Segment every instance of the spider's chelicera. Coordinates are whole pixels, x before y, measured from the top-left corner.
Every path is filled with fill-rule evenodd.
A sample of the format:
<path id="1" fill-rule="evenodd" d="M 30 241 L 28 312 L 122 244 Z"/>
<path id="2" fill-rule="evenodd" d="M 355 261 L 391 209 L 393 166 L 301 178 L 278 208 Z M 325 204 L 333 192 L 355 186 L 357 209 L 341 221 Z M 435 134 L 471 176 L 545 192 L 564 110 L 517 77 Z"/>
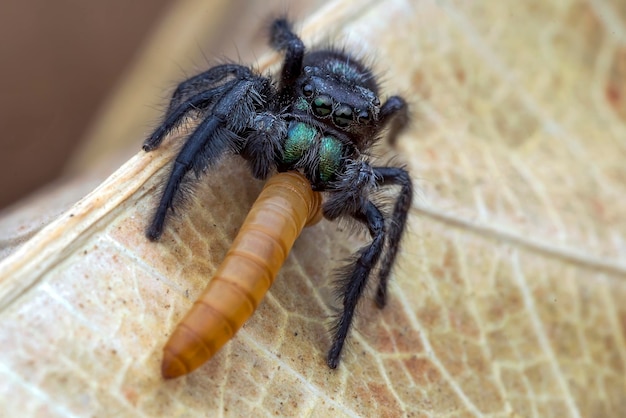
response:
<path id="1" fill-rule="evenodd" d="M 336 367 L 359 300 L 375 267 L 378 280 L 376 302 L 381 309 L 385 304 L 388 278 L 398 250 L 412 198 L 412 185 L 409 175 L 403 168 L 371 165 L 366 154 L 386 126 L 391 142 L 408 120 L 406 103 L 400 96 L 391 96 L 381 105 L 377 82 L 371 69 L 348 53 L 338 49 L 307 50 L 286 19 L 278 19 L 270 27 L 270 41 L 273 48 L 286 53 L 278 84 L 242 65 L 226 64 L 214 67 L 181 83 L 174 93 L 162 123 L 142 146 L 145 151 L 151 151 L 158 147 L 166 135 L 190 115 L 198 115 L 201 121 L 185 142 L 175 160 L 152 222 L 147 231 L 148 238 L 155 241 L 161 236 L 168 211 L 173 208 L 183 179 L 192 169 L 199 176 L 225 153 L 238 154 L 248 162 L 254 176 L 263 180 L 273 171 L 299 170 L 308 178 L 314 190 L 325 192 L 323 212 L 326 219 L 351 218 L 366 226 L 372 238 L 371 242 L 360 249 L 340 272 L 339 289 L 344 308 L 338 316 L 326 363 L 332 368 Z M 372 199 L 377 188 L 396 185 L 399 189 L 388 220 Z"/>

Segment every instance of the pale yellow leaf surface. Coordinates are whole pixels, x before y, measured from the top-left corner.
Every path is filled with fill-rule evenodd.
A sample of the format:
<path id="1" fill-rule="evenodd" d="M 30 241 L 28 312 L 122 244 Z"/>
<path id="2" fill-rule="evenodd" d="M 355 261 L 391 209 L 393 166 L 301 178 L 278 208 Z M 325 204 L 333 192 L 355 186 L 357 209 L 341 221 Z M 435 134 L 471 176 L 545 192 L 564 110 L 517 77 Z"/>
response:
<path id="1" fill-rule="evenodd" d="M 0 263 L 0 408 L 10 416 L 421 416 L 626 417 L 626 5 L 618 0 L 493 2 L 411 1 L 371 2 L 335 15 L 328 11 L 301 26 L 306 41 L 322 33 L 376 59 L 375 66 L 384 79 L 384 96 L 399 93 L 410 99 L 413 123 L 393 151 L 381 146 L 378 150 L 386 160 L 397 152 L 412 174 L 419 189 L 410 213 L 408 231 L 391 283 L 388 307 L 380 312 L 367 295 L 337 370 L 329 370 L 325 364 L 334 300 L 332 269 L 367 239 L 351 235 L 326 220 L 302 233 L 271 291 L 250 321 L 209 363 L 186 377 L 166 382 L 160 376 L 161 349 L 171 331 L 214 273 L 261 186 L 233 156 L 199 181 L 195 195 L 177 217 L 171 219 L 160 243 L 149 242 L 143 234 L 158 197 L 159 186 L 185 132 L 172 136 L 159 151 L 137 154 L 106 182 Z"/>

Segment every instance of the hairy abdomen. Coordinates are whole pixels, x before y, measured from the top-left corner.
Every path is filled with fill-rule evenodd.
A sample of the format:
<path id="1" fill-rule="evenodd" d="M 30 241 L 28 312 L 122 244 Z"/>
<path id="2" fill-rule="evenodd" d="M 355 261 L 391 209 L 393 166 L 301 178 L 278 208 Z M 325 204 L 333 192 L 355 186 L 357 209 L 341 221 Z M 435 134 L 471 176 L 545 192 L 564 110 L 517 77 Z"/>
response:
<path id="1" fill-rule="evenodd" d="M 267 183 L 251 209 L 224 260 L 205 290 L 182 321 L 176 328 L 165 346 L 162 367 L 163 378 L 173 378 L 189 373 L 211 358 L 237 331 L 252 314 L 273 282 L 295 241 L 304 227 L 321 220 L 321 197 L 312 191 L 308 180 L 297 172 L 275 174 Z"/>

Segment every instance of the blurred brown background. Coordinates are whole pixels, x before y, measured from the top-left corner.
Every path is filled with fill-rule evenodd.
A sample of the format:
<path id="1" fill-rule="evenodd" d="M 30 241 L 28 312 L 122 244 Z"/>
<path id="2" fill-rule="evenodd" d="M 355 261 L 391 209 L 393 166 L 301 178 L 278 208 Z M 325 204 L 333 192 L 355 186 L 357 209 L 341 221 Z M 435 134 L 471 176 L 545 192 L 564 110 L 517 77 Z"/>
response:
<path id="1" fill-rule="evenodd" d="M 81 157 L 81 163 L 76 163 L 77 155 L 88 156 L 95 148 L 85 142 L 130 141 L 133 148 L 142 141 L 140 137 L 151 128 L 138 116 L 136 124 L 130 115 L 126 125 L 136 125 L 136 130 L 118 130 L 109 138 L 104 137 L 102 125 L 116 124 L 115 113 L 108 112 L 109 119 L 103 116 L 113 104 L 115 94 L 129 77 L 133 64 L 142 59 L 142 51 L 151 45 L 159 55 L 153 64 L 169 66 L 177 66 L 176 72 L 165 81 L 156 79 L 146 81 L 152 89 L 163 89 L 157 98 L 152 92 L 140 97 L 136 93 L 134 106 L 140 113 L 148 108 L 157 115 L 174 85 L 190 73 L 181 57 L 187 52 L 175 50 L 176 40 L 155 49 L 154 39 L 167 21 L 181 9 L 199 0 L 181 0 L 174 2 L 155 0 L 88 2 L 33 0 L 26 2 L 8 0 L 0 8 L 0 55 L 2 59 L 0 82 L 0 187 L 0 210 L 66 173 L 70 164 L 73 173 L 85 169 L 90 160 Z M 291 16 L 301 18 L 323 2 L 317 1 L 303 5 L 284 1 L 203 1 L 206 5 L 205 13 L 214 15 L 214 25 L 204 34 L 190 34 L 197 38 L 196 51 L 200 57 L 225 57 L 250 62 L 264 47 L 263 27 L 271 16 L 288 11 Z M 177 36 L 182 31 L 178 28 L 169 35 L 161 30 L 161 36 Z M 196 57 L 194 61 L 198 70 L 205 64 Z M 255 48 L 250 48 L 245 41 L 251 41 Z"/>

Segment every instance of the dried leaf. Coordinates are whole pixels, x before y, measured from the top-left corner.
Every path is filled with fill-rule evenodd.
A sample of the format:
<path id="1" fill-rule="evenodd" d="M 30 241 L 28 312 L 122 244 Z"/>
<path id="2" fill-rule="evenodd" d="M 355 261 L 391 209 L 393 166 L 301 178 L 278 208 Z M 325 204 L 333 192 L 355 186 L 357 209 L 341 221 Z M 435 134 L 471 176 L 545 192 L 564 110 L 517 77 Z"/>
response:
<path id="1" fill-rule="evenodd" d="M 138 154 L 95 191 L 13 253 L 0 266 L 0 406 L 11 415 L 29 416 L 167 416 L 223 413 L 227 415 L 397 416 L 401 415 L 626 416 L 626 263 L 625 237 L 626 155 L 626 7 L 619 2 L 471 2 L 390 0 L 320 15 L 303 32 L 324 31 L 377 58 L 377 69 L 384 70 L 385 94 L 401 93 L 411 100 L 414 123 L 397 146 L 422 190 L 412 208 L 408 235 L 392 281 L 389 305 L 381 312 L 368 300 L 360 306 L 360 314 L 339 368 L 331 371 L 324 364 L 333 299 L 331 269 L 361 243 L 325 221 L 303 233 L 265 302 L 237 336 L 208 364 L 185 378 L 164 382 L 159 375 L 162 344 L 216 268 L 260 188 L 237 159 L 227 161 L 200 181 L 196 197 L 169 225 L 161 243 L 149 243 L 142 234 L 157 197 L 156 190 L 181 138 L 173 138 L 158 152 Z"/>

